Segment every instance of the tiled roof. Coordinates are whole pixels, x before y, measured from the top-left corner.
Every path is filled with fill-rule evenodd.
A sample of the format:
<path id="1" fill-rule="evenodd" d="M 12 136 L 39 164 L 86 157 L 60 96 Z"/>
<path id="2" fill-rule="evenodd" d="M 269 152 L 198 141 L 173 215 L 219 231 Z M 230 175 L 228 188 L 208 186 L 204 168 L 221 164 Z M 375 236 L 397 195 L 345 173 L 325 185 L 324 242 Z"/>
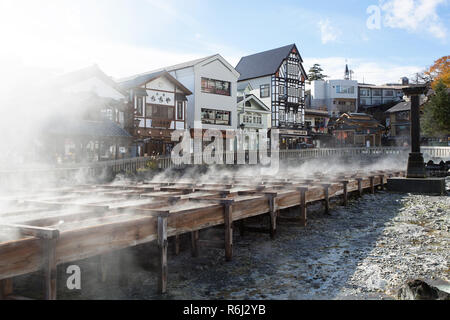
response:
<path id="1" fill-rule="evenodd" d="M 129 138 L 133 137 L 126 131 L 117 124 L 109 120 L 98 121 L 78 120 L 63 120 L 61 121 L 52 121 L 52 123 L 48 125 L 46 129 L 47 133 L 60 135 L 71 136 L 105 137 L 116 137 Z"/>
<path id="2" fill-rule="evenodd" d="M 249 79 L 270 75 L 275 74 L 279 68 L 282 62 L 289 54 L 295 46 L 295 44 L 291 44 L 286 46 L 258 53 L 241 58 L 235 69 L 240 73 L 240 77 L 238 81 L 243 81 Z"/>

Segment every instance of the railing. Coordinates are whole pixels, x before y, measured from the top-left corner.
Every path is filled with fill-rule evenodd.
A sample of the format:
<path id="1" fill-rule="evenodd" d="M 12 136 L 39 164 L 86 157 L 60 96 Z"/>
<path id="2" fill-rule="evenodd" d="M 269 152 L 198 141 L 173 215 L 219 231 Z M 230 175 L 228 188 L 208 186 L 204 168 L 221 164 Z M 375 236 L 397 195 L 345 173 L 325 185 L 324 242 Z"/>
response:
<path id="1" fill-rule="evenodd" d="M 165 169 L 178 166 L 169 155 L 165 157 L 139 157 L 126 159 L 105 161 L 85 164 L 69 165 L 58 165 L 57 167 L 36 169 L 37 168 L 9 170 L 0 170 L 0 174 L 1 178 L 26 179 L 33 177 L 53 176 L 55 179 L 64 178 L 69 178 L 77 175 L 86 176 L 99 176 L 111 173 L 115 174 L 121 172 L 135 172 L 140 169 L 151 168 Z M 370 148 L 332 148 L 289 150 L 279 150 L 278 155 L 280 161 L 293 161 L 297 160 L 300 162 L 313 159 L 336 158 L 395 156 L 407 156 L 410 151 L 409 147 L 372 147 Z M 424 155 L 425 162 L 431 159 L 436 160 L 450 160 L 450 147 L 422 147 L 421 150 Z M 242 164 L 242 158 L 247 164 L 253 158 L 247 153 L 223 153 L 223 163 L 232 164 Z M 190 164 L 210 164 L 214 163 L 214 159 L 213 155 L 205 154 L 190 154 Z M 260 158 L 256 155 L 256 163 L 260 163 Z"/>

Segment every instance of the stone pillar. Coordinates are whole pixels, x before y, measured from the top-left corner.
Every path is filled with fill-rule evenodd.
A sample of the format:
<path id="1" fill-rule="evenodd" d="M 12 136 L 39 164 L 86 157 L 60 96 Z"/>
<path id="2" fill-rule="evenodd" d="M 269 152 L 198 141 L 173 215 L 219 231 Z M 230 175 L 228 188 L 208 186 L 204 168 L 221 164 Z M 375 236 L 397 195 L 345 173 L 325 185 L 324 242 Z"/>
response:
<path id="1" fill-rule="evenodd" d="M 406 95 L 410 97 L 411 103 L 410 119 L 411 123 L 411 153 L 409 154 L 407 170 L 407 178 L 424 178 L 426 177 L 424 160 L 421 152 L 420 151 L 420 111 L 419 107 L 420 101 L 420 95 L 425 93 L 426 87 L 425 85 L 416 85 L 403 89 L 403 91 Z"/>

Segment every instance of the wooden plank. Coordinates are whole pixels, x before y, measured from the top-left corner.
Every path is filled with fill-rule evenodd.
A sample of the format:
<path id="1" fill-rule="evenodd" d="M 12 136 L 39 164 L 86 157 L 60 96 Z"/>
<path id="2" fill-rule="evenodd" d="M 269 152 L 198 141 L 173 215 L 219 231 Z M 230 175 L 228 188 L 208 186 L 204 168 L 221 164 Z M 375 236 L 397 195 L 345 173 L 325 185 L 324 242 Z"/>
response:
<path id="1" fill-rule="evenodd" d="M 50 228 L 40 227 L 35 227 L 23 225 L 11 224 L 0 224 L 0 229 L 10 229 L 17 230 L 23 236 L 31 236 L 36 237 L 42 239 L 55 239 L 59 237 L 59 230 Z"/>

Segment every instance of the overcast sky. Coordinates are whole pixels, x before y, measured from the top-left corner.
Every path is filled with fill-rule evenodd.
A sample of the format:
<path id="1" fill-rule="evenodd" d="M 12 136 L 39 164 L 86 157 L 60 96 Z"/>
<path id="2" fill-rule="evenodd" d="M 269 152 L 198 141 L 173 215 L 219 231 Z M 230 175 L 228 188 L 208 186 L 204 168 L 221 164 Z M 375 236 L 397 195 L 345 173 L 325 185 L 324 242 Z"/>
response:
<path id="1" fill-rule="evenodd" d="M 346 60 L 353 71 L 356 80 L 379 84 L 398 81 L 403 76 L 411 77 L 442 56 L 450 54 L 449 32 L 450 26 L 450 3 L 446 0 L 390 0 L 296 1 L 280 0 L 276 1 L 230 0 L 225 1 L 129 0 L 0 0 L 0 37 L 2 44 L 0 55 L 3 77 L 9 72 L 23 68 L 33 70 L 51 70 L 58 73 L 79 69 L 96 63 L 109 75 L 118 78 L 209 55 L 219 53 L 233 65 L 243 56 L 293 43 L 297 44 L 307 70 L 314 63 L 320 63 L 329 78 L 342 78 Z M 381 21 L 370 19 L 372 28 L 367 27 L 367 20 L 380 12 Z"/>

